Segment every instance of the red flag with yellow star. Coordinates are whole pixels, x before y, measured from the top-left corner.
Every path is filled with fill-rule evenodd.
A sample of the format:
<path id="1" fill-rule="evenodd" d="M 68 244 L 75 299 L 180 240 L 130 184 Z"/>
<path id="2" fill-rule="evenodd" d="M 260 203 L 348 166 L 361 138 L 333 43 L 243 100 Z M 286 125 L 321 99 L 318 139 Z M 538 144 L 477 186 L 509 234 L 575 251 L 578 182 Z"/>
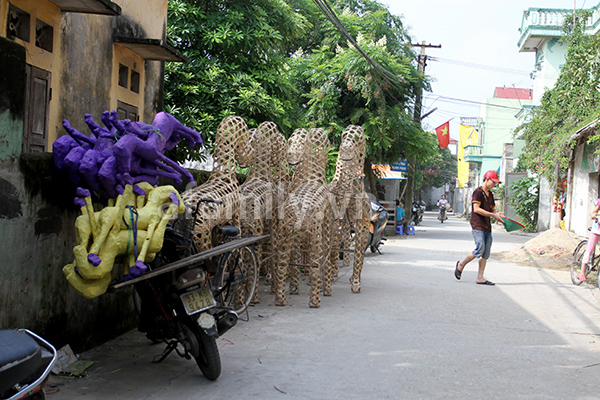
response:
<path id="1" fill-rule="evenodd" d="M 451 121 L 447 121 L 447 122 L 436 128 L 435 129 L 438 139 L 441 150 L 447 147 L 449 143 L 449 122 Z"/>

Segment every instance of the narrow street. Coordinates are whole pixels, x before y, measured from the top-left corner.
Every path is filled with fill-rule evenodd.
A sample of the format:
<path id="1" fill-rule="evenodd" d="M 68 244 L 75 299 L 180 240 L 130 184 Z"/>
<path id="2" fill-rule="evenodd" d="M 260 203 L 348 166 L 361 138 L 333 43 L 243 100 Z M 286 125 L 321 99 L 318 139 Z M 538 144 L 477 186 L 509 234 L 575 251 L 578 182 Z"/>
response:
<path id="1" fill-rule="evenodd" d="M 382 248 L 382 255 L 367 252 L 362 277 L 362 294 L 351 294 L 349 282 L 350 267 L 341 268 L 331 297 L 323 297 L 321 309 L 308 308 L 308 286 L 304 282 L 299 296 L 288 296 L 288 306 L 274 307 L 273 297 L 265 286 L 260 286 L 260 304 L 250 308 L 248 322 L 241 322 L 218 341 L 224 370 L 218 381 L 210 382 L 202 376 L 195 363 L 172 355 L 159 365 L 150 362 L 164 345 L 153 345 L 140 333 L 133 331 L 81 355 L 82 360 L 96 361 L 85 378 L 74 379 L 52 376 L 49 399 L 311 399 L 533 399 L 598 398 L 600 387 L 596 381 L 600 370 L 600 305 L 589 288 L 572 286 L 568 272 L 527 267 L 494 260 L 494 252 L 512 250 L 533 236 L 496 232 L 486 275 L 496 286 L 475 285 L 476 261 L 468 265 L 460 282 L 453 277 L 455 263 L 473 249 L 473 242 L 468 221 L 452 216 L 441 225 L 433 212 L 427 212 L 415 236 L 390 238 Z"/>

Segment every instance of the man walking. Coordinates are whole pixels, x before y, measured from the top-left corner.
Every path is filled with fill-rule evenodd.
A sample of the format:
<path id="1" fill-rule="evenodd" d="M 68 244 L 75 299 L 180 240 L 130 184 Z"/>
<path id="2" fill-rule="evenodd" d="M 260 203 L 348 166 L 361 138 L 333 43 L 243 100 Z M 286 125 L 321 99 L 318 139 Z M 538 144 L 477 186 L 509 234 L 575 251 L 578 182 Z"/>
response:
<path id="1" fill-rule="evenodd" d="M 495 212 L 495 201 L 491 190 L 497 183 L 501 183 L 495 170 L 489 170 L 484 175 L 484 183 L 474 191 L 472 197 L 472 209 L 470 222 L 475 243 L 475 250 L 469 254 L 462 261 L 457 261 L 454 274 L 459 281 L 466 265 L 474 259 L 479 258 L 478 272 L 476 280 L 476 284 L 489 285 L 494 285 L 494 283 L 484 278 L 484 273 L 487 261 L 490 255 L 492 242 L 491 222 L 490 217 L 500 221 L 504 214 Z"/>

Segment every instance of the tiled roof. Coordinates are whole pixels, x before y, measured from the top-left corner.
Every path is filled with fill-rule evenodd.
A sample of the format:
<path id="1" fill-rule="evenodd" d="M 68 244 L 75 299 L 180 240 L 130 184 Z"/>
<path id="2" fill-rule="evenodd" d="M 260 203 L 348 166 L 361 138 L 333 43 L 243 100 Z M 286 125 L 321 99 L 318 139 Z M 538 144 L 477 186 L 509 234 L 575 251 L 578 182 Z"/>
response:
<path id="1" fill-rule="evenodd" d="M 496 87 L 495 89 L 494 98 L 516 99 L 525 100 L 532 100 L 532 89 L 519 88 L 509 87 Z"/>

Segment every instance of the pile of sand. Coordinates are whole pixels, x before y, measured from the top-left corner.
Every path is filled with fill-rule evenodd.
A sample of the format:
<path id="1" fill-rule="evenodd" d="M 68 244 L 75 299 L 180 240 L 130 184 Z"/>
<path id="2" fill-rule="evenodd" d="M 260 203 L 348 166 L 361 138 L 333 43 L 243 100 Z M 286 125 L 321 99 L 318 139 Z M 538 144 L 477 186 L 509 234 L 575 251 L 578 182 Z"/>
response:
<path id="1" fill-rule="evenodd" d="M 557 228 L 553 228 L 540 234 L 523 245 L 511 251 L 496 253 L 492 252 L 492 257 L 504 261 L 527 265 L 535 267 L 553 269 L 570 269 L 573 251 L 581 240 L 579 236 L 572 232 L 568 232 Z"/>

